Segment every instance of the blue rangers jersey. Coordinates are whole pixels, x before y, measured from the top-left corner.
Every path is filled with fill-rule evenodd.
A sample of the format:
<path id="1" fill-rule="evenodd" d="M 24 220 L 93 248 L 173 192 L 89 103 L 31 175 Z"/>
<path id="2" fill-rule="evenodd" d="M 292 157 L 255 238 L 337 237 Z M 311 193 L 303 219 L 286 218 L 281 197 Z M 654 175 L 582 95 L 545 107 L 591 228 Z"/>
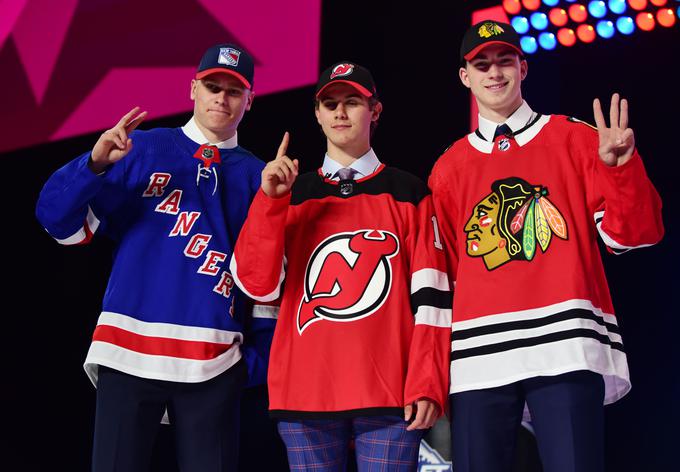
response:
<path id="1" fill-rule="evenodd" d="M 181 382 L 201 382 L 216 376 L 235 364 L 245 352 L 252 385 L 265 380 L 268 349 L 276 314 L 271 306 L 254 306 L 252 319 L 245 319 L 246 298 L 238 293 L 228 268 L 236 238 L 247 215 L 249 205 L 260 185 L 260 175 L 264 163 L 236 144 L 236 136 L 217 147 L 197 144 L 203 137 L 192 119 L 184 128 L 164 128 L 132 132 L 133 147 L 129 154 L 101 175 L 95 175 L 87 166 L 90 153 L 83 154 L 54 173 L 42 190 L 37 206 L 37 217 L 52 237 L 63 245 L 86 244 L 94 233 L 104 233 L 117 243 L 112 270 L 103 301 L 102 310 L 85 363 L 87 375 L 96 385 L 98 365 L 104 365 L 139 377 Z M 250 328 L 244 337 L 244 323 Z"/>

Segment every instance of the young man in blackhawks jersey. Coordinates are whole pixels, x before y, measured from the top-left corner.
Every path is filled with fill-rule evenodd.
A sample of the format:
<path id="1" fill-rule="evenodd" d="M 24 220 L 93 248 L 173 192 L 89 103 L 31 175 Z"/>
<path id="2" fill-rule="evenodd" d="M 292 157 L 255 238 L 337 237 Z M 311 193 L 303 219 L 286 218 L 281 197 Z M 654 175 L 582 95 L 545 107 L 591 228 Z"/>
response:
<path id="1" fill-rule="evenodd" d="M 630 390 L 627 362 L 608 289 L 596 239 L 598 234 L 614 254 L 657 243 L 663 235 L 660 198 L 646 175 L 641 158 L 635 149 L 633 132 L 628 126 L 628 104 L 613 94 L 608 127 L 598 99 L 593 104 L 597 129 L 569 117 L 536 113 L 522 98 L 520 86 L 528 71 L 518 38 L 511 25 L 485 20 L 466 31 L 461 48 L 460 80 L 472 91 L 479 109 L 479 129 L 451 145 L 434 166 L 429 182 L 449 254 L 451 274 L 456 283 L 451 360 L 452 454 L 455 472 L 511 470 L 516 435 L 526 404 L 536 433 L 541 460 L 545 471 L 604 471 L 603 405 L 618 400 Z"/>
<path id="2" fill-rule="evenodd" d="M 261 190 L 256 196 L 238 241 L 231 267 L 236 283 L 253 299 L 265 301 L 280 298 L 280 312 L 272 346 L 268 381 L 271 417 L 279 419 L 279 431 L 287 447 L 292 470 L 344 470 L 349 442 L 353 437 L 360 471 L 381 465 L 390 470 L 415 470 L 421 436 L 443 412 L 448 380 L 448 356 L 451 318 L 449 289 L 444 257 L 428 188 L 415 177 L 380 162 L 369 141 L 382 110 L 370 71 L 356 64 L 341 61 L 323 72 L 316 87 L 316 117 L 327 139 L 327 151 L 320 170 L 298 176 L 298 161 L 287 157 L 289 136 L 286 132 L 276 157 L 263 169 Z"/>
<path id="3" fill-rule="evenodd" d="M 227 267 L 236 237 L 245 219 L 250 202 L 260 186 L 260 174 L 265 164 L 237 143 L 237 127 L 253 101 L 254 60 L 241 47 L 221 43 L 206 50 L 189 91 L 194 104 L 194 115 L 183 128 L 158 128 L 143 132 L 133 131 L 146 116 L 135 107 L 112 128 L 102 134 L 92 149 L 57 171 L 45 185 L 37 205 L 37 216 L 49 233 L 62 244 L 86 244 L 95 232 L 107 234 L 118 243 L 100 318 L 85 362 L 85 370 L 98 389 L 92 466 L 94 471 L 148 471 L 155 436 L 165 410 L 174 426 L 178 464 L 182 471 L 232 471 L 237 464 L 240 394 L 247 381 L 264 382 L 269 343 L 275 322 L 269 311 L 256 308 L 247 323 L 251 329 L 244 335 L 246 316 L 244 297 L 237 294 Z"/>

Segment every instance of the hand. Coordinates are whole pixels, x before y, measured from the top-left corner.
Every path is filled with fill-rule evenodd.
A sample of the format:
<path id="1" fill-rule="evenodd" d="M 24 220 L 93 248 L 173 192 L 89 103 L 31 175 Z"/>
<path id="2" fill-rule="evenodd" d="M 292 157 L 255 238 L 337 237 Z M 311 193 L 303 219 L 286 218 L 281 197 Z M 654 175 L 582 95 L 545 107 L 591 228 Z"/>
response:
<path id="1" fill-rule="evenodd" d="M 409 421 L 413 414 L 415 414 L 415 418 L 407 428 L 407 432 L 418 429 L 427 429 L 432 427 L 438 417 L 439 409 L 436 403 L 427 398 L 422 398 L 411 404 L 404 406 L 404 417 L 405 421 Z"/>
<path id="2" fill-rule="evenodd" d="M 628 127 L 628 103 L 626 99 L 621 99 L 619 108 L 619 93 L 613 94 L 610 109 L 610 122 L 611 128 L 607 127 L 602 110 L 599 99 L 595 99 L 593 103 L 594 116 L 599 136 L 599 157 L 607 166 L 620 166 L 626 163 L 632 156 L 635 146 L 635 142 L 633 130 Z"/>
<path id="3" fill-rule="evenodd" d="M 127 155 L 130 151 L 132 147 L 132 141 L 128 136 L 144 119 L 147 114 L 146 110 L 135 117 L 134 115 L 139 111 L 139 107 L 135 107 L 129 112 L 112 128 L 106 131 L 100 136 L 93 149 L 91 155 L 92 161 L 90 165 L 91 170 L 96 173 L 100 173 L 109 165 L 118 161 Z"/>
<path id="4" fill-rule="evenodd" d="M 261 187 L 265 194 L 273 198 L 278 198 L 287 194 L 291 188 L 298 175 L 299 167 L 299 163 L 297 159 L 291 160 L 286 154 L 289 141 L 289 133 L 285 132 L 281 143 L 277 152 L 276 158 L 265 166 L 262 172 Z"/>

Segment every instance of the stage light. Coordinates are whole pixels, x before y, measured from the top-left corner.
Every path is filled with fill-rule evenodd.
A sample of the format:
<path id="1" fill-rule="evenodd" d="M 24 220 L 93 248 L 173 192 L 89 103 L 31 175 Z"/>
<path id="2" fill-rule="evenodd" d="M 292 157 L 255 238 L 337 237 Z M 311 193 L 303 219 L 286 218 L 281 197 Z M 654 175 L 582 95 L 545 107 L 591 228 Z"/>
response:
<path id="1" fill-rule="evenodd" d="M 572 46 L 576 43 L 576 38 L 575 34 L 573 30 L 568 28 L 561 28 L 557 33 L 558 42 L 564 46 Z"/>
<path id="2" fill-rule="evenodd" d="M 541 1 L 542 0 L 522 0 L 522 4 L 526 9 L 531 10 L 536 10 L 540 7 Z"/>
<path id="3" fill-rule="evenodd" d="M 531 36 L 523 36 L 520 40 L 520 44 L 522 49 L 525 53 L 530 54 L 535 53 L 538 47 L 536 39 Z"/>
<path id="4" fill-rule="evenodd" d="M 586 43 L 590 43 L 594 41 L 596 37 L 595 29 L 590 25 L 586 24 L 582 24 L 578 26 L 578 27 L 576 32 L 577 36 L 582 42 Z"/>
<path id="5" fill-rule="evenodd" d="M 560 8 L 553 8 L 549 13 L 549 18 L 552 24 L 556 26 L 564 26 L 568 22 L 568 18 L 567 13 L 564 9 Z"/>
<path id="6" fill-rule="evenodd" d="M 544 49 L 549 50 L 553 50 L 556 46 L 557 42 L 556 38 L 554 34 L 550 32 L 544 32 L 539 35 L 538 41 L 540 45 Z"/>
<path id="7" fill-rule="evenodd" d="M 611 38 L 615 32 L 615 28 L 613 22 L 606 20 L 600 20 L 596 26 L 597 34 L 602 37 L 606 39 Z"/>
<path id="8" fill-rule="evenodd" d="M 518 34 L 523 34 L 527 33 L 530 27 L 529 22 L 526 17 L 520 16 L 515 16 L 511 21 L 512 26 Z"/>
<path id="9" fill-rule="evenodd" d="M 594 17 L 598 18 L 602 18 L 606 15 L 607 11 L 606 5 L 604 1 L 600 0 L 592 0 L 588 5 L 588 12 Z"/>
<path id="10" fill-rule="evenodd" d="M 638 11 L 643 10 L 647 7 L 647 0 L 628 0 L 628 2 L 631 8 Z"/>
<path id="11" fill-rule="evenodd" d="M 667 27 L 671 27 L 675 24 L 676 20 L 675 15 L 672 9 L 668 8 L 664 9 L 661 9 L 657 12 L 656 17 L 658 23 L 662 26 Z"/>
<path id="12" fill-rule="evenodd" d="M 540 30 L 544 30 L 548 25 L 548 19 L 545 13 L 540 12 L 536 12 L 531 15 L 530 20 L 531 24 L 535 29 Z"/>
<path id="13" fill-rule="evenodd" d="M 640 12 L 636 17 L 636 23 L 639 28 L 645 31 L 649 31 L 653 30 L 655 26 L 655 22 L 654 18 L 652 14 L 648 12 Z"/>
<path id="14" fill-rule="evenodd" d="M 507 12 L 511 14 L 516 14 L 520 12 L 522 7 L 521 8 L 521 4 L 519 0 L 503 0 L 502 4 L 506 12 Z"/>
<path id="15" fill-rule="evenodd" d="M 626 1 L 624 0 L 609 0 L 608 5 L 609 9 L 613 12 L 617 14 L 621 14 L 625 12 L 626 8 Z"/>
<path id="16" fill-rule="evenodd" d="M 543 0 L 543 2 L 546 6 L 550 6 L 552 7 L 556 6 L 559 2 L 559 0 Z"/>
<path id="17" fill-rule="evenodd" d="M 585 21 L 588 16 L 587 11 L 585 6 L 580 4 L 575 4 L 570 6 L 568 12 L 571 19 L 575 22 L 579 23 Z"/>
<path id="18" fill-rule="evenodd" d="M 618 18 L 616 22 L 616 26 L 619 32 L 625 35 L 629 35 L 633 33 L 635 29 L 635 24 L 632 18 L 627 16 L 623 16 Z"/>
<path id="19" fill-rule="evenodd" d="M 650 0 L 651 3 L 656 6 L 664 6 L 667 2 L 667 0 Z"/>

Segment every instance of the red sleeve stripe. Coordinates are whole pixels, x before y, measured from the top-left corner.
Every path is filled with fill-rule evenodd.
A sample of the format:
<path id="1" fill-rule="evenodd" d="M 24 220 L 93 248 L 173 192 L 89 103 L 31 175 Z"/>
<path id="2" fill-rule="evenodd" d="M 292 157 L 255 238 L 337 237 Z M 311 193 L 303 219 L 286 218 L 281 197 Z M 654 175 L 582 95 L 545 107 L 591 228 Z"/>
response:
<path id="1" fill-rule="evenodd" d="M 58 243 L 64 245 L 80 245 L 89 243 L 93 235 L 99 227 L 100 221 L 94 214 L 88 205 L 88 212 L 82 227 L 72 235 L 63 239 L 54 238 Z"/>

